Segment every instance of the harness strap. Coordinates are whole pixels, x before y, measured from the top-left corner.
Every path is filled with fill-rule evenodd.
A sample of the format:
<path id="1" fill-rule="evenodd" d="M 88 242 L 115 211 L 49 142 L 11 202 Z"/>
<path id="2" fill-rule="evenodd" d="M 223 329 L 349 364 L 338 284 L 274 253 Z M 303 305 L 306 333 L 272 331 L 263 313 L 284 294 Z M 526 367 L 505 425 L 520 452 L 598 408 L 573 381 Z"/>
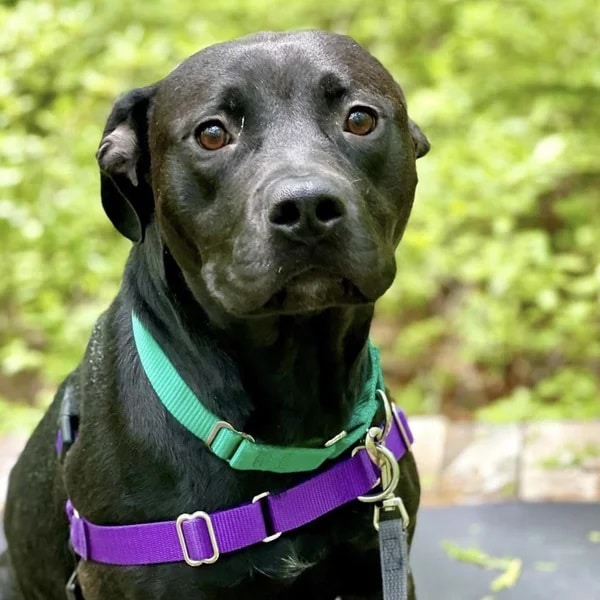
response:
<path id="1" fill-rule="evenodd" d="M 174 418 L 194 435 L 204 441 L 213 453 L 229 463 L 232 468 L 240 470 L 254 470 L 287 473 L 317 470 L 326 460 L 335 458 L 362 438 L 366 429 L 370 426 L 380 405 L 377 390 L 384 389 L 383 379 L 378 351 L 369 341 L 370 374 L 356 403 L 355 408 L 346 429 L 319 448 L 284 447 L 258 443 L 248 434 L 238 431 L 230 424 L 222 420 L 206 408 L 182 378 L 156 341 L 136 315 L 132 313 L 133 334 L 139 357 L 146 375 L 159 399 Z"/>
<path id="2" fill-rule="evenodd" d="M 221 554 L 235 551 L 262 541 L 271 541 L 283 533 L 296 529 L 369 492 L 379 481 L 380 471 L 363 447 L 350 457 L 337 462 L 333 466 L 290 489 L 274 494 L 258 494 L 251 503 L 209 514 L 203 511 L 181 515 L 176 521 L 114 526 L 96 525 L 81 517 L 70 501 L 66 505 L 70 525 L 70 541 L 76 553 L 85 560 L 114 565 L 142 565 L 184 561 L 193 566 L 215 562 Z M 397 460 L 409 451 L 413 438 L 404 413 L 395 407 L 396 415 L 385 444 Z"/>

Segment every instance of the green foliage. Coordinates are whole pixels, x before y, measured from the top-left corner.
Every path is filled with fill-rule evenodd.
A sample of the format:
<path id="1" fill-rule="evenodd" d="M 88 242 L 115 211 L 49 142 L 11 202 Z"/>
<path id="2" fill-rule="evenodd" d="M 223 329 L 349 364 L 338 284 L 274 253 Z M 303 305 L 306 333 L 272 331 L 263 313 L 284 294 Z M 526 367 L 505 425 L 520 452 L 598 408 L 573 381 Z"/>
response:
<path id="1" fill-rule="evenodd" d="M 348 33 L 370 48 L 405 86 L 411 114 L 432 140 L 432 153 L 419 162 L 421 182 L 413 216 L 398 255 L 398 279 L 379 307 L 380 318 L 392 333 L 382 337 L 385 363 L 397 398 L 417 410 L 471 411 L 497 400 L 482 416 L 493 419 L 515 410 L 515 416 L 600 416 L 600 265 L 598 257 L 600 154 L 600 5 L 592 0 L 499 2 L 458 0 L 383 0 L 339 2 L 252 0 L 130 2 L 67 0 L 60 3 L 24 0 L 0 5 L 0 233 L 3 271 L 0 280 L 0 397 L 43 402 L 82 354 L 93 320 L 115 294 L 128 246 L 113 230 L 101 211 L 94 154 L 113 99 L 128 89 L 156 81 L 189 54 L 205 45 L 258 30 L 317 27 Z"/>
<path id="2" fill-rule="evenodd" d="M 522 572 L 522 559 L 514 557 L 495 557 L 488 554 L 482 550 L 476 547 L 463 548 L 448 540 L 445 540 L 441 543 L 443 548 L 450 558 L 489 570 L 498 570 L 502 572 L 490 583 L 490 591 L 497 592 L 505 589 L 512 588 L 517 584 Z"/>
<path id="3" fill-rule="evenodd" d="M 18 431 L 26 435 L 32 431 L 40 419 L 40 413 L 39 409 L 34 408 L 4 401 L 0 397 L 0 435 L 9 432 L 13 433 Z"/>
<path id="4" fill-rule="evenodd" d="M 548 419 L 584 419 L 598 417 L 598 380 L 586 370 L 567 367 L 552 374 L 530 388 L 518 387 L 505 397 L 488 406 L 481 408 L 476 412 L 481 419 L 497 422 L 507 422 L 517 420 Z"/>

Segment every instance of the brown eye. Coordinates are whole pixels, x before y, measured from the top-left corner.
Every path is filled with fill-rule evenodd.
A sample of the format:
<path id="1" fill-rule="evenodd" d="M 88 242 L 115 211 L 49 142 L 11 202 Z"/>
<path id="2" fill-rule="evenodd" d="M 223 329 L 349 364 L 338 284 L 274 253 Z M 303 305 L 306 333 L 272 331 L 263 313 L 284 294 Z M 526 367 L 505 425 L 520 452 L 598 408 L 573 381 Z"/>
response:
<path id="1" fill-rule="evenodd" d="M 375 129 L 377 122 L 374 112 L 370 109 L 363 107 L 355 107 L 350 112 L 345 122 L 345 130 L 355 135 L 364 136 L 370 134 Z"/>
<path id="2" fill-rule="evenodd" d="M 230 142 L 231 137 L 224 127 L 219 121 L 214 120 L 201 124 L 196 131 L 196 139 L 201 146 L 206 149 L 212 151 L 221 149 Z"/>

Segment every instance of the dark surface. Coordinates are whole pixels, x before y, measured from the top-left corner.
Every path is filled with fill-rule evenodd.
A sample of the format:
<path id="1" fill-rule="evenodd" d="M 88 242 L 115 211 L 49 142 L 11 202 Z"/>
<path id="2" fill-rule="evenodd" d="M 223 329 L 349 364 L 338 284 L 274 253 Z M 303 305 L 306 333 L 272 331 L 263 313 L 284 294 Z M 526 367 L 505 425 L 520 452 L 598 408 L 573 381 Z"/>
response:
<path id="1" fill-rule="evenodd" d="M 600 544 L 591 543 L 588 537 L 590 530 L 600 530 L 600 505 L 562 504 L 505 504 L 443 508 L 425 508 L 421 512 L 413 549 L 412 560 L 419 600 L 481 600 L 486 597 L 502 600 L 535 600 L 539 599 L 600 600 Z M 479 567 L 449 558 L 441 544 L 443 540 L 449 540 L 463 548 L 476 547 L 495 557 L 519 557 L 523 563 L 523 570 L 514 588 L 492 593 L 489 586 L 500 571 L 487 571 Z M 555 563 L 554 572 L 542 572 L 540 563 Z M 0 529 L 0 549 L 4 548 L 4 538 Z"/>
<path id="2" fill-rule="evenodd" d="M 600 505 L 566 504 L 514 504 L 434 508 L 423 509 L 419 514 L 419 521 L 412 552 L 412 563 L 419 600 L 481 600 L 488 597 L 498 600 L 535 600 L 539 599 L 600 600 L 600 544 L 591 542 L 588 538 L 590 531 L 600 531 Z M 463 548 L 475 547 L 496 558 L 509 557 L 520 558 L 523 564 L 522 573 L 514 587 L 495 593 L 490 590 L 490 584 L 500 573 L 450 558 L 441 545 L 445 539 Z M 551 572 L 541 571 L 552 562 L 555 569 Z"/>

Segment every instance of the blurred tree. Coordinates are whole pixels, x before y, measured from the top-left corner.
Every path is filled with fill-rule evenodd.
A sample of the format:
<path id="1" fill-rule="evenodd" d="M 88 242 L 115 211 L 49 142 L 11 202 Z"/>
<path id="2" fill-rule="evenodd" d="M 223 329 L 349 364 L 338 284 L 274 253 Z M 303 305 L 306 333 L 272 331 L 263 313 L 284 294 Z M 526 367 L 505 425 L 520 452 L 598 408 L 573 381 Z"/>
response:
<path id="1" fill-rule="evenodd" d="M 0 233 L 3 271 L 0 280 L 0 397 L 42 404 L 81 356 L 92 322 L 116 291 L 128 244 L 113 231 L 101 212 L 94 155 L 110 105 L 121 92 L 157 80 L 189 54 L 210 43 L 265 29 L 322 28 L 347 33 L 368 47 L 404 84 L 412 116 L 430 136 L 434 150 L 419 163 L 421 183 L 412 220 L 398 252 L 398 281 L 380 304 L 374 338 L 382 344 L 389 383 L 407 409 L 467 414 L 482 407 L 483 416 L 500 419 L 566 415 L 574 417 L 600 415 L 600 271 L 598 233 L 600 229 L 600 107 L 600 4 L 592 0 L 497 2 L 493 0 L 370 0 L 346 0 L 331 6 L 318 1 L 222 0 L 217 3 L 186 0 L 139 2 L 64 0 L 60 3 L 24 0 L 0 5 Z"/>

